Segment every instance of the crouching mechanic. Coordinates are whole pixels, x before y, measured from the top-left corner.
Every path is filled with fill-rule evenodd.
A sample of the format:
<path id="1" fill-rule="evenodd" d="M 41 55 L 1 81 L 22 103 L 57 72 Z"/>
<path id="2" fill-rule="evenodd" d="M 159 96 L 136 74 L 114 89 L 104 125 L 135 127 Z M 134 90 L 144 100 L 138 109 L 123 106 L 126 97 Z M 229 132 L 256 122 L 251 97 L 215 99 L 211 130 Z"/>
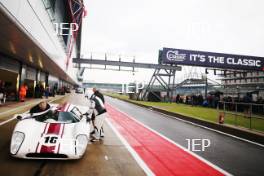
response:
<path id="1" fill-rule="evenodd" d="M 106 112 L 107 112 L 103 102 L 99 97 L 94 94 L 90 97 L 91 103 L 92 104 L 91 106 L 93 110 L 92 115 L 92 121 L 94 129 L 91 133 L 91 136 L 94 138 L 90 141 L 96 141 L 103 137 L 103 124 L 107 114 Z"/>

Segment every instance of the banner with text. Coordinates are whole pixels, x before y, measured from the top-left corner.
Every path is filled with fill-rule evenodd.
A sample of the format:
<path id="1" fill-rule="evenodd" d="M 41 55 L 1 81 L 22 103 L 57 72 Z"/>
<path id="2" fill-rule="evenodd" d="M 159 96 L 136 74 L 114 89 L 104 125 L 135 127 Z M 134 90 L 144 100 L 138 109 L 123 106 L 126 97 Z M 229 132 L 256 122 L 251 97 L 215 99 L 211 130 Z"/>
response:
<path id="1" fill-rule="evenodd" d="M 177 49 L 167 48 L 163 48 L 162 55 L 162 62 L 168 64 L 186 65 L 195 66 L 210 67 L 227 69 L 248 70 L 264 71 L 264 57 L 247 56 L 230 54 L 217 53 L 198 51 L 187 50 Z"/>

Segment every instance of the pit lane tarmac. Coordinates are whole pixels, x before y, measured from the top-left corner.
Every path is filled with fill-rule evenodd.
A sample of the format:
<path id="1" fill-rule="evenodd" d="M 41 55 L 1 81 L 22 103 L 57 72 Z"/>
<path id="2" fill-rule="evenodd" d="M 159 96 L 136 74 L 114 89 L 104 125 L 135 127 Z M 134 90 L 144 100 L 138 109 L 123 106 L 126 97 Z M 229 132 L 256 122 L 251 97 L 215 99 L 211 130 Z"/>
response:
<path id="1" fill-rule="evenodd" d="M 9 154 L 9 145 L 11 136 L 16 120 L 11 121 L 5 124 L 0 126 L 0 175 L 142 175 L 149 174 L 135 156 L 131 150 L 139 154 L 140 158 L 151 172 L 157 175 L 227 175 L 231 174 L 249 176 L 256 175 L 264 175 L 263 162 L 263 147 L 228 136 L 181 121 L 171 118 L 150 110 L 126 103 L 122 101 L 106 97 L 106 99 L 109 116 L 108 120 L 104 127 L 106 135 L 104 140 L 88 145 L 87 150 L 83 158 L 79 160 L 66 161 L 48 160 L 24 160 L 12 158 Z M 194 157 L 186 151 L 182 150 L 181 146 L 186 147 L 186 138 L 190 139 L 203 138 L 207 138 L 211 140 L 212 146 L 204 152 L 197 152 L 198 157 Z M 73 94 L 69 96 L 54 102 L 55 103 L 60 103 L 68 102 L 79 105 L 85 105 L 86 101 L 83 94 Z M 124 143 L 124 138 L 131 147 L 130 149 Z M 23 108 L 23 112 L 27 110 L 27 108 Z M 4 117 L 5 121 L 8 116 Z"/>

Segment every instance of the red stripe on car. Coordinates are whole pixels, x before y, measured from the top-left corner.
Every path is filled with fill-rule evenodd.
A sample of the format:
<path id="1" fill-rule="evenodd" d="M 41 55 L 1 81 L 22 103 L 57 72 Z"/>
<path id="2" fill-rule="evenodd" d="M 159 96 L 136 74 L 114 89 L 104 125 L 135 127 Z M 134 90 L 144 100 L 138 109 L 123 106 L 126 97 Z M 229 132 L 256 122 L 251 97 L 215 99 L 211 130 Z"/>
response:
<path id="1" fill-rule="evenodd" d="M 54 153 L 54 151 L 56 146 L 48 146 L 42 145 L 40 151 L 40 153 Z"/>
<path id="2" fill-rule="evenodd" d="M 50 123 L 49 126 L 48 130 L 46 134 L 55 134 L 59 135 L 60 133 L 61 124 L 57 123 Z"/>

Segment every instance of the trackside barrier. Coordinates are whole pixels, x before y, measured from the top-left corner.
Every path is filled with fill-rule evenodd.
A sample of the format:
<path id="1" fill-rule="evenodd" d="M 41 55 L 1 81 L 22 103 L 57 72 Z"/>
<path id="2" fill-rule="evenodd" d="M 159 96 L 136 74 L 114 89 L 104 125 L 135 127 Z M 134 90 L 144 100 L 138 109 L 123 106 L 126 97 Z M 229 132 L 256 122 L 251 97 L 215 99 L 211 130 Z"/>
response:
<path id="1" fill-rule="evenodd" d="M 217 108 L 219 112 L 218 121 L 219 124 L 223 124 L 226 121 L 236 126 L 241 126 L 250 129 L 250 130 L 255 129 L 259 131 L 264 131 L 264 104 L 249 103 L 235 102 L 228 102 L 220 101 L 218 104 Z"/>

